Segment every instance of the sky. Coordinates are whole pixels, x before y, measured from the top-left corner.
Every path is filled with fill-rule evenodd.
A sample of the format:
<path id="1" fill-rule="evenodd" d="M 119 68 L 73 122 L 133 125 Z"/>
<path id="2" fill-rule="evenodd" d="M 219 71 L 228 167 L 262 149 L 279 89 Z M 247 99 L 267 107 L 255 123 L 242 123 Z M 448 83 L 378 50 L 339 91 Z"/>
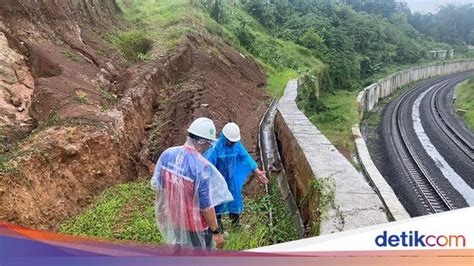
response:
<path id="1" fill-rule="evenodd" d="M 407 2 L 408 5 L 413 13 L 416 12 L 426 13 L 430 12 L 435 14 L 438 10 L 437 6 L 441 6 L 449 4 L 464 4 L 473 3 L 474 5 L 474 0 L 400 0 L 400 2 Z"/>

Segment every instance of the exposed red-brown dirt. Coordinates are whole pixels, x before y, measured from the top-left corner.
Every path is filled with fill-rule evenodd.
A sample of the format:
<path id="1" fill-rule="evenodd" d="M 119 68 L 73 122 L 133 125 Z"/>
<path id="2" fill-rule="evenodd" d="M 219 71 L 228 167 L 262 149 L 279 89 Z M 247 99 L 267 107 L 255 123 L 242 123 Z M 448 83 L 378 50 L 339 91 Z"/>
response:
<path id="1" fill-rule="evenodd" d="M 119 11 L 113 0 L 53 1 L 9 0 L 0 2 L 0 46 L 2 45 L 0 61 L 0 127 L 4 142 L 0 148 L 12 158 L 10 163 L 17 171 L 0 173 L 0 221 L 41 229 L 55 229 L 62 220 L 78 213 L 91 204 L 96 196 L 107 187 L 130 180 L 150 177 L 154 161 L 165 148 L 183 143 L 187 126 L 195 117 L 206 116 L 214 119 L 219 129 L 227 122 L 234 121 L 241 126 L 244 144 L 255 154 L 258 122 L 266 108 L 266 97 L 262 89 L 265 84 L 265 77 L 258 65 L 220 41 L 205 35 L 187 35 L 174 53 L 151 63 L 143 63 L 126 68 L 125 61 L 98 36 L 119 23 Z M 103 92 L 118 95 L 118 100 L 111 102 Z"/>

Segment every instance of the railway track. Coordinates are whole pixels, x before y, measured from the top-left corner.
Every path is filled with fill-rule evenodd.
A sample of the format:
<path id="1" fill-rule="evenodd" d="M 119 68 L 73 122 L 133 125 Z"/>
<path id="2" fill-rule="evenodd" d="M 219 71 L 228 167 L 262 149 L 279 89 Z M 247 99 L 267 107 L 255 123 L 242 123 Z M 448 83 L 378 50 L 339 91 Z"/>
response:
<path id="1" fill-rule="evenodd" d="M 390 127 L 391 135 L 391 139 L 398 158 L 408 179 L 419 199 L 428 213 L 437 213 L 451 210 L 456 208 L 452 202 L 436 183 L 431 179 L 426 168 L 417 154 L 408 136 L 406 125 L 402 118 L 402 112 L 406 112 L 405 109 L 410 107 L 407 101 L 413 94 L 419 90 L 425 90 L 437 84 L 441 80 L 436 80 L 431 82 L 421 85 L 405 93 L 400 97 L 395 106 L 391 115 L 391 123 Z"/>
<path id="2" fill-rule="evenodd" d="M 453 85 L 459 81 L 454 82 L 450 82 L 438 87 L 431 98 L 431 111 L 435 121 L 438 126 L 441 130 L 462 153 L 472 162 L 474 161 L 474 144 L 463 135 L 451 122 L 451 120 L 448 115 L 449 110 L 443 105 L 442 101 L 441 92 L 444 90 L 449 90 Z"/>

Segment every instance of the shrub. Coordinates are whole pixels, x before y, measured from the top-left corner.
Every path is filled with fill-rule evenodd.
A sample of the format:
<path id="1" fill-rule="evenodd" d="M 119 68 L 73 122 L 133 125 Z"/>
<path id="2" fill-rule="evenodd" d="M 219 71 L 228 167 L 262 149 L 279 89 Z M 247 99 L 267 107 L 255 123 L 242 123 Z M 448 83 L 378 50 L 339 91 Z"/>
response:
<path id="1" fill-rule="evenodd" d="M 121 54 L 130 62 L 137 62 L 142 61 L 148 58 L 147 55 L 151 50 L 153 46 L 153 40 L 147 37 L 147 35 L 145 32 L 135 31 L 131 31 L 129 32 L 125 32 L 108 35 L 106 39 L 114 46 L 118 49 Z"/>

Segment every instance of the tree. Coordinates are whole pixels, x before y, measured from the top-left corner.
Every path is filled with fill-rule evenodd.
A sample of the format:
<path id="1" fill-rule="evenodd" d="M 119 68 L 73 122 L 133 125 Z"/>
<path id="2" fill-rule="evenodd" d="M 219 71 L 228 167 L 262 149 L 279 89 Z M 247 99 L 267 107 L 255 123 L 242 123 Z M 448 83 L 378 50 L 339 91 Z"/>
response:
<path id="1" fill-rule="evenodd" d="M 303 35 L 298 39 L 298 43 L 303 46 L 318 51 L 319 54 L 323 54 L 327 51 L 327 47 L 325 46 L 324 41 L 318 33 L 313 29 L 310 29 L 305 31 Z"/>
<path id="2" fill-rule="evenodd" d="M 408 21 L 415 29 L 427 36 L 432 36 L 435 40 L 453 44 L 461 44 L 463 43 L 474 44 L 473 40 L 470 36 L 474 29 L 474 4 L 458 5 L 452 5 L 442 6 L 436 15 L 431 13 L 423 15 L 419 13 L 416 13 L 410 16 Z"/>
<path id="3" fill-rule="evenodd" d="M 273 28 L 275 25 L 277 12 L 275 7 L 270 1 L 266 0 L 252 0 L 250 1 L 245 1 L 244 5 L 248 12 L 258 19 L 263 25 L 269 28 Z"/>

